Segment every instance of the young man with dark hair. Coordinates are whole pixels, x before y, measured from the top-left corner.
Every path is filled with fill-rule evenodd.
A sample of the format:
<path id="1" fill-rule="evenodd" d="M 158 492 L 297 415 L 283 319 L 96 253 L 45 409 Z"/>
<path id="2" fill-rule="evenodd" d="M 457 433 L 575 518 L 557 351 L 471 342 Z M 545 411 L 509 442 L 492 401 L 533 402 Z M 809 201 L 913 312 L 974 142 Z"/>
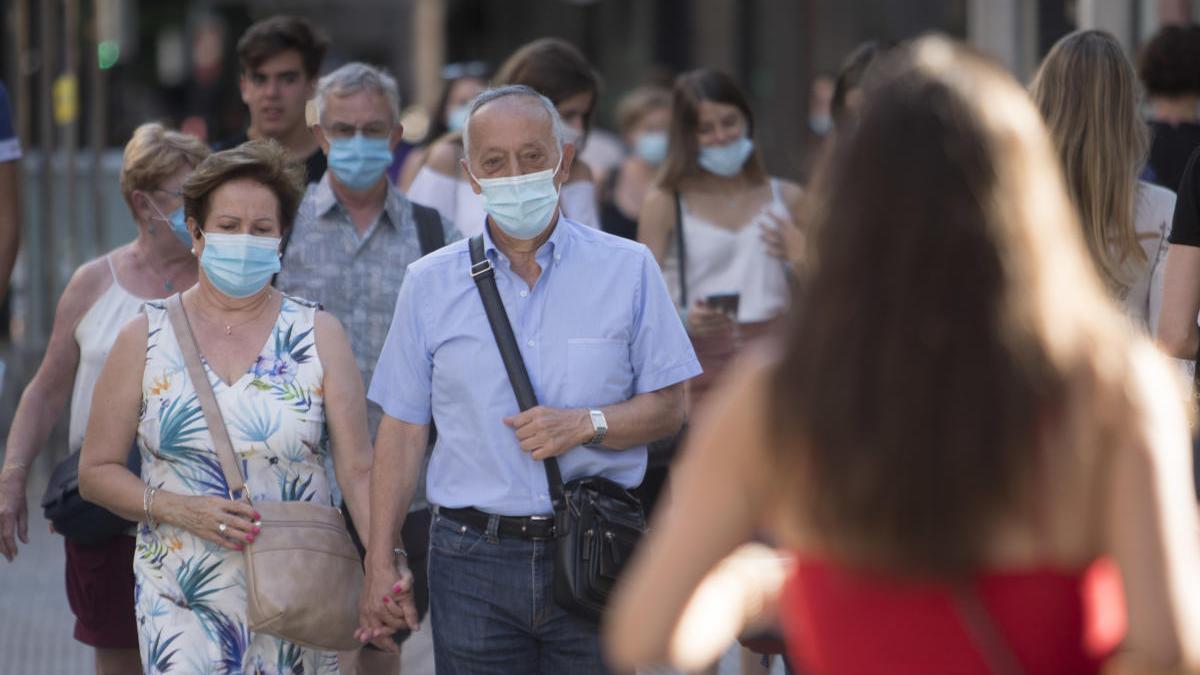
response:
<path id="1" fill-rule="evenodd" d="M 321 64 L 328 46 L 327 38 L 305 19 L 291 16 L 273 16 L 252 25 L 238 41 L 237 50 L 241 71 L 239 86 L 242 99 L 249 109 L 251 123 L 244 133 L 216 145 L 216 149 L 228 149 L 251 139 L 271 138 L 283 145 L 295 161 L 305 163 L 307 183 L 319 181 L 326 169 L 326 159 L 306 122 L 305 107 L 308 100 L 313 96 Z"/>

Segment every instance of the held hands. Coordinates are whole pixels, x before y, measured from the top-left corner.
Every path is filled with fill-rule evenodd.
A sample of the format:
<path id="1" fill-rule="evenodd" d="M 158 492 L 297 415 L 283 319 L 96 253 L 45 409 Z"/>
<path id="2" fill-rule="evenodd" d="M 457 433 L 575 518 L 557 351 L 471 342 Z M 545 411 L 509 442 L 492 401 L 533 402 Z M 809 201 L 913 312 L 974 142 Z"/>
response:
<path id="1" fill-rule="evenodd" d="M 413 592 L 414 579 L 404 557 L 397 557 L 394 566 L 368 566 L 360 603 L 360 626 L 354 636 L 362 642 L 370 642 L 384 651 L 398 654 L 400 650 L 391 637 L 397 630 L 406 629 L 417 632 L 420 625 Z"/>
<path id="2" fill-rule="evenodd" d="M 586 409 L 562 409 L 538 406 L 503 420 L 504 424 L 513 428 L 523 451 L 530 452 L 533 459 L 540 461 L 560 455 L 570 449 L 587 442 L 594 434 L 589 414 Z"/>
<path id="3" fill-rule="evenodd" d="M 168 494 L 160 493 L 158 504 L 162 504 L 161 519 L 200 537 L 232 550 L 242 550 L 245 544 L 253 542 L 255 537 L 261 530 L 260 523 L 261 517 L 254 508 L 244 501 L 211 496 L 192 496 L 170 495 L 170 499 L 162 499 Z"/>
<path id="4" fill-rule="evenodd" d="M 28 531 L 28 518 L 25 494 L 26 488 L 26 476 L 24 468 L 11 468 L 0 472 L 0 552 L 10 563 L 17 555 L 17 537 L 25 544 L 29 544 Z"/>

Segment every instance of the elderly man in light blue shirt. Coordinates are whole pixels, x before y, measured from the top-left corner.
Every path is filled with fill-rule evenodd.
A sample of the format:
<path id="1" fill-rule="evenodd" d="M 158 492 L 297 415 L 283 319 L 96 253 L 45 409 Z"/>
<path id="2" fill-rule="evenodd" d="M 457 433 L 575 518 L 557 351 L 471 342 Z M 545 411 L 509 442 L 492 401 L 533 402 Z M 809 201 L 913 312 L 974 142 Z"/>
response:
<path id="1" fill-rule="evenodd" d="M 486 92 L 473 101 L 464 134 L 465 167 L 488 212 L 483 242 L 540 406 L 520 412 L 473 279 L 467 242 L 459 241 L 409 266 L 368 395 L 385 411 L 377 437 L 372 483 L 371 533 L 360 637 L 368 638 L 412 623 L 411 592 L 396 578 L 392 549 L 384 544 L 408 508 L 431 420 L 436 422 L 439 436 L 428 467 L 427 496 L 435 508 L 431 535 L 430 590 L 436 664 L 439 673 L 603 673 L 595 625 L 554 605 L 552 587 L 554 556 L 551 503 L 543 459 L 557 456 L 564 480 L 601 475 L 629 488 L 641 482 L 646 466 L 646 442 L 677 432 L 683 420 L 683 383 L 701 371 L 654 259 L 644 246 L 587 228 L 560 215 L 557 194 L 569 172 L 575 147 L 564 143 L 562 124 L 552 103 L 529 88 L 516 86 Z"/>

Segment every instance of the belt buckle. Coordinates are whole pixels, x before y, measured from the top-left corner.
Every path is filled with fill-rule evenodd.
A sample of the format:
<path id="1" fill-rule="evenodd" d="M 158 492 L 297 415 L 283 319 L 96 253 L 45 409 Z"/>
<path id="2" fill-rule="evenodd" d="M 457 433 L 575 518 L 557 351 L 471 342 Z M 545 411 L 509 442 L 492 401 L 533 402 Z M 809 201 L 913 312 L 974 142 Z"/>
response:
<path id="1" fill-rule="evenodd" d="M 553 521 L 553 516 L 543 516 L 539 515 L 537 516 L 530 516 L 526 519 L 533 522 L 549 522 Z M 535 539 L 553 539 L 556 535 L 555 528 L 552 526 L 550 531 L 547 537 L 535 537 Z M 526 524 L 522 524 L 522 534 L 528 534 L 528 529 Z"/>

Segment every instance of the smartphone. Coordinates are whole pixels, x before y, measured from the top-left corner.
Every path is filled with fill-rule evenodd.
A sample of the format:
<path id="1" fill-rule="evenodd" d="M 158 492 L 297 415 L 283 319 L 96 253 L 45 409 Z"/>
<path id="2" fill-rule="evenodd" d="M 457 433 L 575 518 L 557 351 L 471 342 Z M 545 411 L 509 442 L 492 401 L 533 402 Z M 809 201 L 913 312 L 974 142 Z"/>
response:
<path id="1" fill-rule="evenodd" d="M 708 307 L 714 310 L 719 311 L 726 315 L 732 321 L 737 321 L 740 293 L 723 293 L 710 295 L 705 298 L 705 302 Z"/>

